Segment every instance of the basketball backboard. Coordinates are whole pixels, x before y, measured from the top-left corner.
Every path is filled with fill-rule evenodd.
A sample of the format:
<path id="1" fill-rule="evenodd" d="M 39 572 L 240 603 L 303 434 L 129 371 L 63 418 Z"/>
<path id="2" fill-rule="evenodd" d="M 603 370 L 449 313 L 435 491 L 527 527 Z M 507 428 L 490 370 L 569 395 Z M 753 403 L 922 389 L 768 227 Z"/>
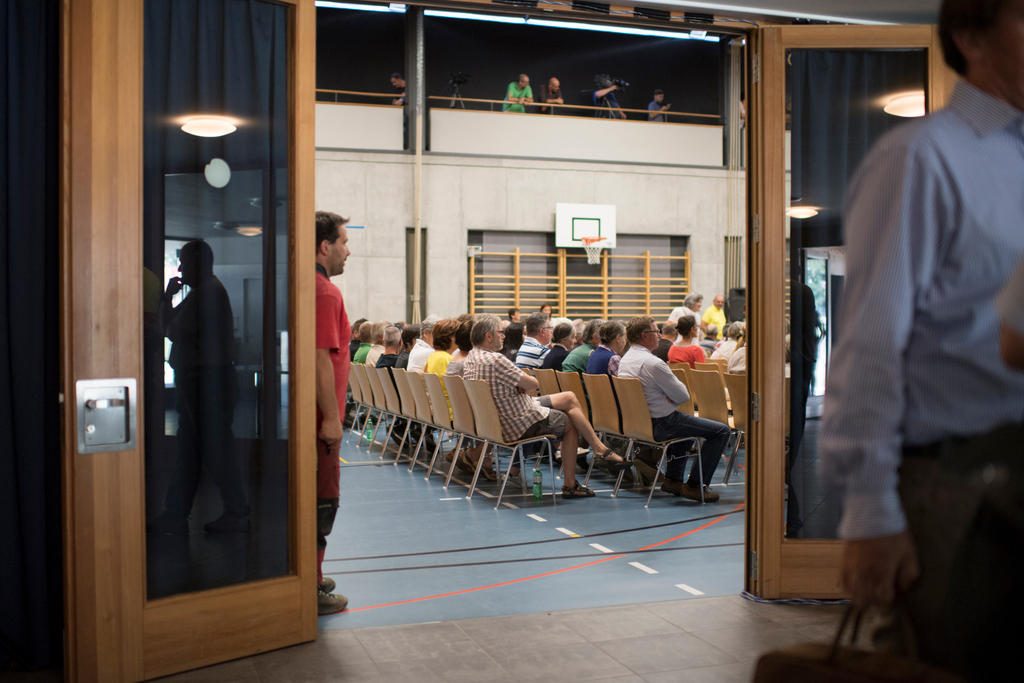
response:
<path id="1" fill-rule="evenodd" d="M 611 205 L 556 203 L 556 248 L 583 248 L 582 237 L 600 237 L 603 248 L 616 248 L 616 205 Z"/>

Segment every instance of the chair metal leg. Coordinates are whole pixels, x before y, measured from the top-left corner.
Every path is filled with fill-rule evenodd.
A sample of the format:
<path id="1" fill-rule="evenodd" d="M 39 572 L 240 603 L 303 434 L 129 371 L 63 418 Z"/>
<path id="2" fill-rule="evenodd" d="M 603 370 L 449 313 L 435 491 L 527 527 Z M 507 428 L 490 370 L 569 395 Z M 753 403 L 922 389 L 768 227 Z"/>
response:
<path id="1" fill-rule="evenodd" d="M 666 444 L 662 450 L 662 454 L 659 460 L 658 466 L 656 469 L 647 500 L 644 507 L 648 508 L 653 495 L 654 490 L 656 489 L 659 477 L 661 473 L 661 468 L 665 463 L 667 456 L 669 444 Z"/>
<path id="2" fill-rule="evenodd" d="M 472 498 L 482 467 L 488 449 L 489 443 L 485 441 L 484 445 L 477 463 L 471 483 L 469 491 L 466 497 L 468 501 Z M 495 445 L 494 449 L 495 455 L 497 451 L 497 448 Z"/>
<path id="3" fill-rule="evenodd" d="M 398 418 L 396 416 L 392 416 L 391 422 L 387 431 L 381 453 L 382 457 L 385 455 L 391 441 L 391 437 L 395 427 Z M 394 465 L 397 465 L 401 455 L 400 448 L 396 448 Z"/>
<path id="4" fill-rule="evenodd" d="M 550 442 L 546 440 L 546 446 L 548 454 L 549 466 L 549 473 L 551 477 L 552 499 L 553 505 L 557 505 L 557 492 L 556 488 L 557 484 L 554 474 L 554 462 L 553 447 Z"/>
<path id="5" fill-rule="evenodd" d="M 591 450 L 593 454 L 593 457 L 589 463 L 583 484 L 584 486 L 588 486 L 593 469 L 594 465 L 596 461 L 596 453 L 593 452 L 593 448 L 591 446 Z M 604 442 L 605 434 L 604 432 L 598 432 L 597 435 L 599 439 L 602 443 Z"/>
<path id="6" fill-rule="evenodd" d="M 724 481 L 724 484 L 728 485 L 738 452 L 740 445 L 744 438 L 745 434 L 742 430 L 737 430 L 736 433 L 734 446 L 730 455 L 723 481 Z"/>
<path id="7" fill-rule="evenodd" d="M 513 448 L 512 455 L 508 466 L 505 471 L 499 491 L 495 507 L 497 510 L 500 506 L 502 497 L 511 473 L 512 467 L 516 464 L 517 455 L 521 458 L 523 445 L 519 445 Z M 498 462 L 496 454 L 495 458 L 496 466 Z M 520 466 L 525 468 L 525 462 Z M 497 446 L 495 446 L 495 455 L 497 451 Z M 497 468 L 500 473 L 500 464 Z"/>
<path id="8" fill-rule="evenodd" d="M 432 471 L 440 450 L 444 435 L 447 434 L 445 430 L 439 428 L 437 436 L 434 450 L 428 466 L 427 480 L 432 472 Z M 415 460 L 410 466 L 409 470 L 412 471 L 415 464 Z"/>
<path id="9" fill-rule="evenodd" d="M 365 407 L 362 403 L 357 403 L 356 406 L 352 425 L 349 429 L 349 433 L 344 436 L 343 443 L 347 443 L 350 439 L 353 433 L 358 433 L 359 429 L 359 413 L 361 409 Z M 364 422 L 365 420 L 365 413 L 364 415 Z"/>
<path id="10" fill-rule="evenodd" d="M 701 451 L 702 444 L 698 440 L 697 445 L 696 459 L 697 458 L 699 481 L 701 504 L 705 504 L 703 474 Z"/>
<path id="11" fill-rule="evenodd" d="M 411 419 L 405 418 L 406 424 L 403 434 L 398 445 L 398 452 L 399 454 L 405 449 L 406 443 L 410 430 L 413 421 Z"/>
<path id="12" fill-rule="evenodd" d="M 372 416 L 374 409 L 372 406 L 367 406 L 368 409 L 366 414 L 364 415 L 364 419 L 359 432 L 359 438 L 357 442 L 356 447 L 361 447 L 363 439 L 367 437 L 365 433 L 367 424 Z"/>
<path id="13" fill-rule="evenodd" d="M 455 467 L 456 467 L 459 454 L 465 435 L 460 433 L 455 449 L 453 457 L 448 470 L 443 489 L 447 490 L 452 478 Z M 429 479 L 429 471 L 427 477 Z"/>
<path id="14" fill-rule="evenodd" d="M 616 479 L 616 482 L 613 488 L 612 496 L 613 498 L 617 497 L 624 475 L 625 470 L 620 470 Z M 631 437 L 628 441 L 626 451 L 623 455 L 623 458 L 629 461 L 635 441 Z"/>

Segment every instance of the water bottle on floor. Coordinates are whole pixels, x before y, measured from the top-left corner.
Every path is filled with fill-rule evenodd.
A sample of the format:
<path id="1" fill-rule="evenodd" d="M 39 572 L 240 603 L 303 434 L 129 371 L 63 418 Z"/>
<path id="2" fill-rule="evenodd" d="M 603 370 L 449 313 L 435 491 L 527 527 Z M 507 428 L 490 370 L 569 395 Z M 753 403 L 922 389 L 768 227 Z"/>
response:
<path id="1" fill-rule="evenodd" d="M 532 495 L 535 500 L 541 500 L 543 496 L 543 479 L 541 470 L 539 468 L 535 468 L 533 472 L 533 478 Z"/>

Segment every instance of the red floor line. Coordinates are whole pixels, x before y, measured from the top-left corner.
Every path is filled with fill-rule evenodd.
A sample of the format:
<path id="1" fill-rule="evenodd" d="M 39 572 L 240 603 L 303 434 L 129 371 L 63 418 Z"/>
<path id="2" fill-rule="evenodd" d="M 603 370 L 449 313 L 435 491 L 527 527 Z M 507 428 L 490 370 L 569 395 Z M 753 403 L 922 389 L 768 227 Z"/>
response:
<path id="1" fill-rule="evenodd" d="M 546 577 L 599 564 L 624 557 L 624 554 L 610 556 L 589 562 L 548 572 L 492 584 L 463 589 L 440 594 L 362 607 L 350 608 L 345 612 L 355 612 L 407 604 L 470 593 L 515 584 Z M 644 550 L 658 546 L 685 537 L 716 524 L 730 516 L 726 514 L 696 528 L 679 535 L 639 549 Z M 744 504 L 739 504 L 733 511 L 741 509 Z"/>

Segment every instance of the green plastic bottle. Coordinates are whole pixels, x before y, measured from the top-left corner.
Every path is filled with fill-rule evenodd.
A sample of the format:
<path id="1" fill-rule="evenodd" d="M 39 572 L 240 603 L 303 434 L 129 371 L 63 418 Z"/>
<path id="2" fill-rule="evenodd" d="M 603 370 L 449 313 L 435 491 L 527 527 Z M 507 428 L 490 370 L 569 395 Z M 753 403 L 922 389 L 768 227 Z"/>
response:
<path id="1" fill-rule="evenodd" d="M 539 468 L 535 468 L 533 472 L 533 476 L 532 495 L 535 500 L 541 500 L 543 496 L 543 479 L 541 470 Z"/>

